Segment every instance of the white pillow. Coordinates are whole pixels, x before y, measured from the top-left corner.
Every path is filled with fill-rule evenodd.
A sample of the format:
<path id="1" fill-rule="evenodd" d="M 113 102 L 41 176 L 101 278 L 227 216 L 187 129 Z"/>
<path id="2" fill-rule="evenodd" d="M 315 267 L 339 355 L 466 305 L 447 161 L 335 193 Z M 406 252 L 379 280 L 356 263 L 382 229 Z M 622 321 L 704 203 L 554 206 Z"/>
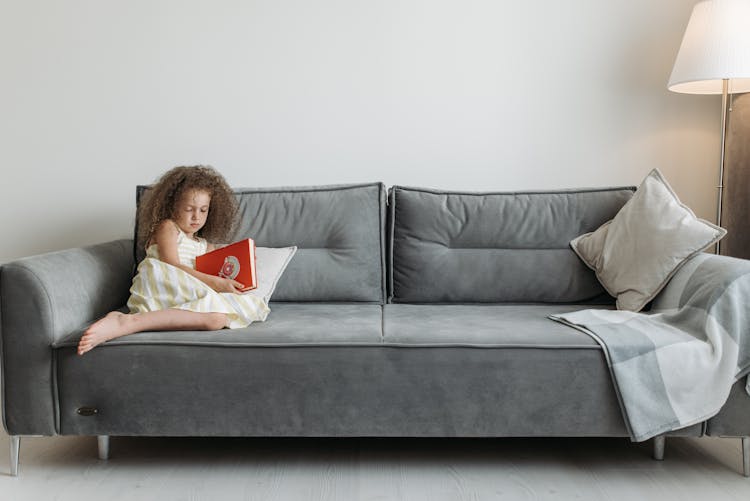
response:
<path id="1" fill-rule="evenodd" d="M 256 271 L 258 279 L 258 287 L 245 293 L 258 297 L 268 304 L 274 291 L 278 281 L 297 250 L 297 246 L 278 248 L 256 247 Z"/>
<path id="2" fill-rule="evenodd" d="M 658 169 L 654 169 L 644 180 L 633 196 L 612 219 L 593 232 L 582 235 L 571 241 L 570 245 L 579 257 L 595 272 L 598 279 L 609 294 L 617 298 L 617 309 L 639 312 L 663 288 L 674 273 L 691 257 L 714 244 L 726 234 L 726 230 L 699 218 L 686 206 L 681 203 Z"/>

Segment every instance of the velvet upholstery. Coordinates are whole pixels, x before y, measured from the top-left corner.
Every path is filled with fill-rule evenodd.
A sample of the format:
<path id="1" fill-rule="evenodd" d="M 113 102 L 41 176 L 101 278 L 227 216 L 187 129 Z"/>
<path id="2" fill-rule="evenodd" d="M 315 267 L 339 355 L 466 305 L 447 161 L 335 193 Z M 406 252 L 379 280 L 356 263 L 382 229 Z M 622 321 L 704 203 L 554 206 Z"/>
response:
<path id="1" fill-rule="evenodd" d="M 592 231 L 613 217 L 633 194 L 632 188 L 545 192 L 505 193 L 483 193 L 449 192 L 394 186 L 389 192 L 389 223 L 390 227 L 389 276 L 390 293 L 394 303 L 444 302 L 581 302 L 601 297 L 605 292 L 592 271 L 585 266 L 569 247 L 569 242 L 581 234 Z"/>
<path id="2" fill-rule="evenodd" d="M 521 350 L 460 347 L 317 346 L 231 347 L 203 345 L 124 345 L 103 346 L 93 357 L 76 357 L 73 346 L 56 350 L 60 398 L 61 434 L 285 436 L 627 436 L 603 357 L 597 350 L 581 349 L 561 351 L 526 348 Z M 98 409 L 96 416 L 81 416 L 76 410 L 87 405 Z"/>
<path id="3" fill-rule="evenodd" d="M 712 436 L 750 436 L 750 397 L 745 389 L 747 381 L 746 375 L 732 386 L 728 400 L 717 415 L 708 420 L 707 427 L 707 433 Z"/>
<path id="4" fill-rule="evenodd" d="M 385 187 L 380 183 L 307 187 L 272 188 L 236 188 L 235 193 L 239 203 L 239 223 L 231 241 L 253 238 L 258 247 L 278 247 L 297 246 L 298 250 L 281 278 L 273 295 L 273 301 L 352 301 L 382 303 L 385 298 L 384 230 L 386 197 Z M 135 248 L 137 261 L 144 257 L 143 249 Z M 139 185 L 136 196 L 138 201 L 146 187 Z"/>
<path id="5" fill-rule="evenodd" d="M 386 307 L 384 317 L 384 339 L 386 343 L 441 346 L 450 345 L 462 345 L 478 347 L 517 348 L 548 348 L 599 349 L 599 344 L 586 334 L 559 323 L 549 321 L 548 315 L 574 311 L 582 309 L 582 305 L 517 305 L 513 304 L 497 305 L 419 305 L 391 304 Z"/>
<path id="6" fill-rule="evenodd" d="M 362 304 L 280 303 L 271 303 L 271 312 L 266 321 L 254 323 L 247 327 L 236 329 L 224 329 L 217 331 L 203 331 L 143 332 L 108 341 L 107 346 L 126 345 L 197 345 L 230 347 L 276 346 L 330 344 L 358 345 L 363 344 L 380 344 L 382 336 L 381 321 L 383 308 L 379 305 Z M 76 347 L 82 331 L 75 331 L 53 344 L 53 348 L 66 347 Z"/>
<path id="7" fill-rule="evenodd" d="M 598 346 L 574 331 L 567 337 L 553 321 L 544 343 L 535 346 L 534 335 L 543 335 L 540 323 L 526 331 L 522 319 L 538 319 L 560 307 L 538 306 L 485 306 L 486 313 L 499 319 L 505 312 L 513 319 L 497 332 L 485 329 L 486 340 L 473 333 L 434 333 L 422 328 L 422 339 L 414 339 L 410 319 L 427 328 L 419 319 L 468 318 L 481 306 L 458 306 L 461 314 L 441 306 L 385 305 L 385 332 L 379 333 L 380 306 L 346 305 L 348 311 L 329 316 L 344 305 L 309 305 L 277 304 L 265 330 L 210 333 L 145 333 L 99 347 L 88 357 L 76 357 L 74 340 L 57 344 L 55 351 L 60 403 L 60 433 L 69 434 L 244 436 L 627 436 L 605 360 Z M 288 321 L 300 327 L 303 320 L 311 326 L 307 334 L 298 335 L 288 330 Z M 96 407 L 93 417 L 77 413 L 81 407 Z M 703 429 L 697 425 L 678 434 L 699 435 Z M 339 325 L 334 335 L 323 332 L 332 325 Z M 348 324 L 338 324 L 345 317 L 354 317 Z"/>
<path id="8" fill-rule="evenodd" d="M 244 329 L 209 332 L 144 332 L 105 343 L 80 358 L 74 351 L 84 327 L 99 316 L 126 303 L 134 262 L 131 241 L 120 241 L 15 261 L 0 268 L 0 309 L 4 394 L 4 425 L 10 434 L 270 436 L 627 436 L 604 356 L 598 345 L 584 334 L 546 319 L 547 315 L 580 308 L 587 302 L 613 303 L 567 246 L 567 239 L 603 224 L 633 193 L 629 188 L 570 192 L 507 194 L 451 194 L 395 187 L 391 195 L 390 227 L 385 231 L 385 195 L 382 183 L 330 187 L 237 190 L 243 215 L 237 237 L 252 236 L 260 247 L 300 246 L 300 250 L 276 289 L 267 321 Z M 389 275 L 395 304 L 384 304 L 385 277 Z M 701 435 L 703 423 L 673 434 Z M 85 406 L 98 409 L 95 414 L 77 412 Z M 391 273 L 385 268 L 386 244 Z"/>
<path id="9" fill-rule="evenodd" d="M 99 245 L 67 250 L 23 259 L 3 265 L 0 269 L 0 303 L 2 327 L 3 411 L 5 429 L 12 434 L 37 434 L 50 435 L 55 433 L 55 394 L 51 345 L 56 341 L 92 322 L 109 311 L 119 307 L 127 300 L 133 265 L 131 240 L 121 240 Z"/>

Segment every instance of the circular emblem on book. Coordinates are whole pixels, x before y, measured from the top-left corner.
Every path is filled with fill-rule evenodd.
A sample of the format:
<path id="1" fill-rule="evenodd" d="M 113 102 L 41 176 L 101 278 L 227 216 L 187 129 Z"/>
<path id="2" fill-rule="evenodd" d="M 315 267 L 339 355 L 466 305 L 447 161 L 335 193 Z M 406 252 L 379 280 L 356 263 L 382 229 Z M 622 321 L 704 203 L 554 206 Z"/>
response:
<path id="1" fill-rule="evenodd" d="M 234 256 L 227 256 L 225 259 L 218 276 L 229 279 L 235 279 L 238 275 L 240 271 L 240 264 L 238 259 Z"/>

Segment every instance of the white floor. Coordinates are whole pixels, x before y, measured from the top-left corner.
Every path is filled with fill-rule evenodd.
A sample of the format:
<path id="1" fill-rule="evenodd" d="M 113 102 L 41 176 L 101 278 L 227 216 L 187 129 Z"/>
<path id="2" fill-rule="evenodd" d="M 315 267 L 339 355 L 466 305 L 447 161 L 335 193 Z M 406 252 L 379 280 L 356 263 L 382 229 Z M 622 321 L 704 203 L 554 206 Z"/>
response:
<path id="1" fill-rule="evenodd" d="M 97 460 L 96 438 L 87 437 L 22 438 L 19 478 L 9 477 L 9 461 L 0 461 L 0 501 L 48 500 L 268 500 L 493 500 L 556 499 L 627 500 L 636 499 L 681 500 L 750 500 L 750 479 L 741 475 L 740 439 L 668 438 L 664 462 L 651 460 L 651 443 L 634 444 L 625 439 L 319 439 L 138 438 L 112 437 L 110 460 Z M 9 438 L 4 432 L 0 433 L 0 449 L 8 459 Z"/>

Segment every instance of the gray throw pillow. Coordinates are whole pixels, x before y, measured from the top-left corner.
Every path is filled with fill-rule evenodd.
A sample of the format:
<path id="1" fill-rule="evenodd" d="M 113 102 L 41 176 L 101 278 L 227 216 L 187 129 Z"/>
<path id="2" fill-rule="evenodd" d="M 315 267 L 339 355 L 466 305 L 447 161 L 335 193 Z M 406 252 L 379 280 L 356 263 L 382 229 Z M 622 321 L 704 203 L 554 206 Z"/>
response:
<path id="1" fill-rule="evenodd" d="M 644 180 L 633 196 L 612 219 L 593 232 L 579 236 L 569 243 L 576 253 L 595 273 L 600 282 L 610 295 L 616 298 L 617 308 L 622 310 L 639 311 L 658 294 L 677 270 L 691 257 L 714 244 L 726 234 L 726 230 L 699 218 L 681 202 L 658 170 L 654 169 Z"/>

